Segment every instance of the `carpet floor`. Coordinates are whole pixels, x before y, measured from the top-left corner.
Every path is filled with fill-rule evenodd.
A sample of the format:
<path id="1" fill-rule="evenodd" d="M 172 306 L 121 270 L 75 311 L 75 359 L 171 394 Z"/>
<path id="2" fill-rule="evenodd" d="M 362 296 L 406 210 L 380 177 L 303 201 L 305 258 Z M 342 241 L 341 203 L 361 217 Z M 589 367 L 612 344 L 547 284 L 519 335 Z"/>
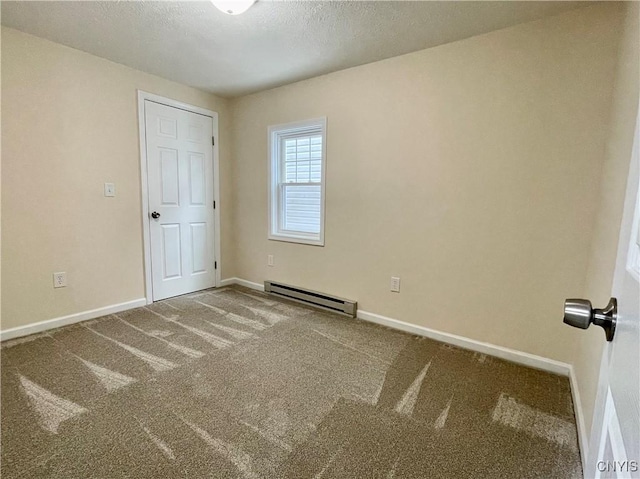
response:
<path id="1" fill-rule="evenodd" d="M 582 477 L 571 394 L 568 379 L 383 327 L 302 306 L 239 287 L 229 287 L 173 298 L 145 307 L 2 343 L 1 356 L 1 473 L 3 478 L 303 478 L 567 478 Z"/>

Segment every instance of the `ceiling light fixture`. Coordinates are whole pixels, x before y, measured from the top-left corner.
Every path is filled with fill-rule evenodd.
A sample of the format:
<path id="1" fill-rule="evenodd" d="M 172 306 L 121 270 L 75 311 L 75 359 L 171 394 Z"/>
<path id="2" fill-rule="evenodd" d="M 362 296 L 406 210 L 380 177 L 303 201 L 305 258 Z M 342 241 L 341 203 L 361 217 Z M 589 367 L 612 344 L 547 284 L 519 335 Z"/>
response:
<path id="1" fill-rule="evenodd" d="M 211 0 L 215 7 L 221 11 L 227 14 L 232 15 L 238 15 L 243 13 L 249 9 L 257 0 Z"/>

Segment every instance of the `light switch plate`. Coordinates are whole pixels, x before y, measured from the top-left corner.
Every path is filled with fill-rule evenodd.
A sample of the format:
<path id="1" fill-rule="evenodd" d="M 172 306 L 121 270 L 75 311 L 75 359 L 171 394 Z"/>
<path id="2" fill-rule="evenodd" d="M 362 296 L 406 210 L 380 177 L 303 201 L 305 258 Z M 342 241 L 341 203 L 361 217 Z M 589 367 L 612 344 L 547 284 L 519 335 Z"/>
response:
<path id="1" fill-rule="evenodd" d="M 400 292 L 400 278 L 398 277 L 391 277 L 391 281 L 390 290 L 393 292 Z"/>
<path id="2" fill-rule="evenodd" d="M 107 197 L 115 197 L 115 184 L 113 183 L 105 183 L 104 186 L 104 196 Z"/>
<path id="3" fill-rule="evenodd" d="M 268 266 L 274 266 L 274 255 L 268 255 Z"/>

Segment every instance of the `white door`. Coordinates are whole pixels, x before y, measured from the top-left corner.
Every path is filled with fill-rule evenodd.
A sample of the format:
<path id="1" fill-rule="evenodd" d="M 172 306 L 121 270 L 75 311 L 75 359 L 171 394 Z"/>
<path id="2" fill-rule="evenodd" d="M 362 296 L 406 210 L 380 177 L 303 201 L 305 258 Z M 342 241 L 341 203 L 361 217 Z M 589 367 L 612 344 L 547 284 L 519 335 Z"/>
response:
<path id="1" fill-rule="evenodd" d="M 213 158 L 212 138 L 213 122 L 211 117 L 144 100 L 147 166 L 152 288 L 154 301 L 215 286 L 214 227 Z"/>
<path id="2" fill-rule="evenodd" d="M 618 316 L 614 339 L 606 345 L 603 354 L 598 393 L 590 443 L 591 456 L 584 477 L 640 478 L 640 283 L 640 236 L 638 226 L 640 215 L 639 179 L 640 175 L 640 116 L 637 122 L 619 242 L 612 294 L 618 301 Z"/>

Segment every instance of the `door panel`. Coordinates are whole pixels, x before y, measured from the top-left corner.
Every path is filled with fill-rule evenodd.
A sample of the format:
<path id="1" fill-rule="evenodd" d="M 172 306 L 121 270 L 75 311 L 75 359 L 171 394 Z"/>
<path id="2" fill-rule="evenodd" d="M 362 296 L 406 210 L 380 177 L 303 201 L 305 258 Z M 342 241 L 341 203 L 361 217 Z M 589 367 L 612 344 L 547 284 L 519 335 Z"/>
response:
<path id="1" fill-rule="evenodd" d="M 162 238 L 162 245 L 163 271 L 162 280 L 178 278 L 182 276 L 180 234 L 180 224 L 161 224 Z"/>
<path id="2" fill-rule="evenodd" d="M 190 123 L 188 127 L 188 131 L 187 138 L 190 142 L 201 143 L 202 138 L 203 136 L 202 125 L 197 123 Z"/>
<path id="3" fill-rule="evenodd" d="M 590 477 L 640 478 L 640 280 L 636 269 L 638 228 L 640 220 L 640 116 L 637 122 L 629 172 L 623 218 L 621 225 L 612 293 L 618 300 L 618 315 L 614 339 L 605 346 L 601 367 L 598 395 L 590 445 L 593 454 L 585 476 Z"/>
<path id="4" fill-rule="evenodd" d="M 177 139 L 177 121 L 173 118 L 169 118 L 158 116 L 157 127 L 157 135 L 166 138 Z"/>
<path id="5" fill-rule="evenodd" d="M 192 243 L 191 247 L 192 255 L 192 274 L 206 272 L 207 268 L 207 227 L 206 223 L 191 223 L 191 235 Z"/>
<path id="6" fill-rule="evenodd" d="M 211 144 L 213 120 L 209 117 L 145 100 L 145 116 L 149 211 L 159 214 L 157 218 L 150 218 L 151 268 L 153 299 L 158 300 L 215 286 L 213 183 L 213 150 Z"/>
<path id="7" fill-rule="evenodd" d="M 190 200 L 191 206 L 204 206 L 206 199 L 205 168 L 205 161 L 203 155 L 190 153 L 189 157 L 190 169 L 189 173 L 190 187 Z"/>
<path id="8" fill-rule="evenodd" d="M 178 151 L 161 148 L 159 147 L 158 152 L 160 156 L 160 170 L 161 204 L 164 206 L 179 206 L 179 178 Z"/>

